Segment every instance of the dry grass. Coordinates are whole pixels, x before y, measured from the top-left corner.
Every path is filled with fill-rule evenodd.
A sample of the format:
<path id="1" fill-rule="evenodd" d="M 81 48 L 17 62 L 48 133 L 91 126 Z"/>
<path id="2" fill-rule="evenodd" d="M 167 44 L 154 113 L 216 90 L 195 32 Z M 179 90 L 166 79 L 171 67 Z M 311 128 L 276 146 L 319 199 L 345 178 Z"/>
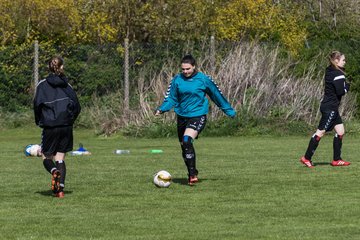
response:
<path id="1" fill-rule="evenodd" d="M 260 117 L 271 117 L 275 116 L 284 121 L 302 120 L 312 124 L 318 120 L 319 114 L 319 106 L 323 93 L 323 71 L 316 73 L 315 68 L 309 69 L 300 77 L 295 77 L 292 72 L 295 62 L 289 59 L 288 61 L 280 60 L 278 48 L 268 49 L 255 43 L 247 43 L 243 42 L 234 47 L 220 63 L 212 76 L 224 94 L 234 107 L 243 114 L 250 114 Z M 140 72 L 137 79 L 137 106 L 132 108 L 131 112 L 125 113 L 121 104 L 120 94 L 116 94 L 115 102 L 111 104 L 101 105 L 94 101 L 94 109 L 91 114 L 94 122 L 98 122 L 103 133 L 110 134 L 116 131 L 123 126 L 130 124 L 139 126 L 147 124 L 153 120 L 153 111 L 162 101 L 168 86 L 172 78 L 179 70 L 178 59 L 167 59 L 160 72 L 153 73 L 151 79 L 144 79 L 145 74 Z M 348 95 L 344 97 L 342 106 L 340 110 L 344 119 L 350 119 L 355 111 L 355 96 Z M 199 69 L 206 73 L 213 72 L 215 68 L 206 63 L 209 56 L 199 57 Z M 209 116 L 214 121 L 224 114 L 216 107 L 212 107 Z M 161 121 L 167 122 L 174 118 L 175 114 L 165 114 Z"/>

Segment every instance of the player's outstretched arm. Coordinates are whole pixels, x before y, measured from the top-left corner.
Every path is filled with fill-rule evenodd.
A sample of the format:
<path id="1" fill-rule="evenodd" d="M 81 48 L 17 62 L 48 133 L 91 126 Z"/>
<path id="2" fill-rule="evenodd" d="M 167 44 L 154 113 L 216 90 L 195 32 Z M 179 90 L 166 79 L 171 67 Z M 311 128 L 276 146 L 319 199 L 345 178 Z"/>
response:
<path id="1" fill-rule="evenodd" d="M 163 112 L 159 109 L 156 109 L 154 112 L 155 117 L 156 116 L 160 116 L 162 113 Z"/>

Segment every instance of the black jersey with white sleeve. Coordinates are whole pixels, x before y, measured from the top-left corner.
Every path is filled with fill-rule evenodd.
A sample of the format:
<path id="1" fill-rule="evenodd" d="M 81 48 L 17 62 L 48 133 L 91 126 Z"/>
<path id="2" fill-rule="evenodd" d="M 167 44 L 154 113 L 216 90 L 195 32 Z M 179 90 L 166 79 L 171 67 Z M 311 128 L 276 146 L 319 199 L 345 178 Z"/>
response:
<path id="1" fill-rule="evenodd" d="M 324 96 L 320 107 L 321 111 L 329 111 L 333 110 L 338 111 L 342 96 L 346 94 L 349 90 L 350 88 L 350 84 L 346 82 L 346 79 L 344 71 L 342 69 L 338 69 L 333 66 L 327 66 L 325 74 L 325 79 L 324 77 L 325 83 Z"/>

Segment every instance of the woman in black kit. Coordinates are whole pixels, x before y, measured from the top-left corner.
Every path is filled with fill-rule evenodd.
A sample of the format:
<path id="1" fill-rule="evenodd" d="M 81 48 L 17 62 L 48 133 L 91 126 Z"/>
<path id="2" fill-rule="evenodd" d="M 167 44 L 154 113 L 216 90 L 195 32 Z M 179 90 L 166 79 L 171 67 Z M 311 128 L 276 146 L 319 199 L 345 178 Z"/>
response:
<path id="1" fill-rule="evenodd" d="M 325 87 L 324 96 L 320 106 L 320 110 L 322 115 L 318 128 L 315 133 L 311 138 L 307 149 L 305 155 L 300 158 L 300 162 L 307 167 L 312 168 L 314 167 L 313 163 L 311 159 L 319 143 L 319 142 L 326 132 L 335 130 L 335 135 L 333 141 L 333 160 L 331 163 L 332 166 L 346 166 L 350 165 L 350 162 L 344 161 L 341 157 L 342 140 L 345 132 L 344 125 L 338 111 L 342 96 L 346 94 L 349 91 L 350 85 L 346 80 L 345 75 L 344 66 L 346 62 L 344 54 L 338 51 L 333 51 L 329 57 L 330 65 L 326 68 L 325 77 Z"/>
<path id="2" fill-rule="evenodd" d="M 73 124 L 80 112 L 81 108 L 76 94 L 68 82 L 68 80 L 64 74 L 64 60 L 60 57 L 53 57 L 49 62 L 49 69 L 50 73 L 47 78 L 39 82 L 36 88 L 36 92 L 33 104 L 34 104 L 35 123 L 42 128 L 42 150 L 43 164 L 46 170 L 52 175 L 51 186 L 52 190 L 56 197 L 60 198 L 64 197 L 65 178 L 66 174 L 65 157 L 67 152 L 73 150 Z"/>

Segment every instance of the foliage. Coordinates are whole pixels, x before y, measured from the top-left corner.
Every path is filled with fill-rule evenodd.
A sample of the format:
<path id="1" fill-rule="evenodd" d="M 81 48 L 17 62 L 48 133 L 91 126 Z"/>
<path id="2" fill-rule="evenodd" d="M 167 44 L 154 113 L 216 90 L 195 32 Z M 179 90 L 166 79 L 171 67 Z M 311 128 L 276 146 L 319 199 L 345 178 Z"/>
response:
<path id="1" fill-rule="evenodd" d="M 218 37 L 222 39 L 237 40 L 243 38 L 257 38 L 261 40 L 266 40 L 273 39 L 282 43 L 286 46 L 293 55 L 298 55 L 299 50 L 301 50 L 307 33 L 306 29 L 301 24 L 302 19 L 300 11 L 296 9 L 283 9 L 281 6 L 272 4 L 272 1 L 266 0 L 256 0 L 252 1 L 242 0 L 236 0 L 232 1 L 228 1 L 225 7 L 217 8 L 216 13 L 216 18 L 210 23 L 213 25 Z"/>
<path id="2" fill-rule="evenodd" d="M 0 4 L 3 13 L 0 17 L 0 22 L 8 24 L 2 24 L 0 38 L 3 45 L 23 42 L 35 39 L 42 41 L 52 41 L 58 44 L 89 43 L 101 44 L 106 43 L 117 43 L 126 37 L 132 41 L 149 42 L 201 40 L 216 32 L 223 38 L 239 40 L 245 32 L 253 36 L 258 34 L 262 38 L 271 38 L 276 39 L 276 34 L 292 51 L 298 48 L 302 40 L 298 40 L 305 34 L 298 23 L 300 19 L 298 14 L 294 11 L 287 11 L 265 0 L 247 1 L 231 1 L 225 4 L 219 1 L 209 0 L 188 0 L 186 8 L 180 7 L 184 3 L 179 0 L 172 0 L 162 1 L 158 0 L 142 1 L 109 1 L 105 2 L 81 0 L 77 1 L 69 0 L 54 3 L 43 0 L 3 0 Z"/>
<path id="3" fill-rule="evenodd" d="M 238 82 L 229 74 L 231 69 L 227 67 L 229 59 L 223 59 L 240 44 L 245 43 L 262 44 L 269 49 L 277 49 L 276 63 L 287 69 L 287 73 L 293 80 L 288 84 L 293 86 L 303 81 L 303 76 L 308 76 L 315 85 L 321 82 L 323 70 L 327 63 L 326 56 L 331 50 L 336 49 L 345 53 L 348 62 L 346 71 L 353 79 L 351 87 L 359 105 L 360 99 L 360 72 L 358 66 L 360 62 L 359 45 L 360 3 L 355 0 L 334 1 L 326 0 L 309 0 L 305 1 L 287 0 L 222 1 L 214 0 L 188 0 L 184 8 L 184 2 L 179 0 L 90 1 L 86 0 L 53 2 L 42 0 L 1 0 L 0 5 L 0 105 L 3 111 L 22 113 L 30 107 L 34 88 L 32 78 L 34 40 L 40 40 L 39 69 L 41 79 L 47 75 L 47 61 L 52 55 L 59 54 L 65 58 L 65 66 L 70 82 L 79 94 L 83 106 L 92 106 L 94 97 L 101 97 L 123 91 L 124 59 L 123 41 L 125 37 L 130 39 L 130 76 L 131 108 L 135 111 L 146 112 L 140 119 L 148 118 L 150 110 L 159 103 L 168 80 L 178 71 L 178 61 L 183 54 L 191 53 L 197 58 L 200 68 L 220 80 L 230 80 L 229 84 L 235 88 L 252 77 L 251 72 L 233 62 L 244 74 L 238 72 L 236 77 L 242 81 Z M 259 96 L 258 102 L 268 97 L 267 93 L 251 87 L 239 89 L 238 100 L 233 102 L 237 106 L 240 98 L 243 105 L 248 99 L 243 100 L 242 93 L 252 100 Z M 291 114 L 285 118 L 293 117 L 293 110 L 286 98 L 283 105 L 259 109 L 266 115 L 270 112 L 284 116 L 284 110 Z M 109 118 L 105 121 L 112 131 L 117 131 L 114 125 L 117 121 L 113 114 L 103 114 L 99 119 Z M 244 62 L 237 61 L 245 66 L 252 64 L 265 70 L 265 60 L 258 61 L 248 60 Z M 155 77 L 161 78 L 162 83 L 156 93 L 150 89 Z M 285 79 L 273 73 L 273 78 L 267 86 L 275 86 Z M 83 121 L 83 126 L 95 126 L 90 118 Z M 246 57 L 259 53 L 250 46 Z M 215 44 L 209 44 L 210 35 L 215 35 Z M 118 98 L 118 102 L 114 104 L 122 110 L 122 100 Z M 242 58 L 245 52 L 238 52 Z M 256 78 L 262 85 L 261 78 Z M 214 47 L 215 51 L 209 52 Z M 266 54 L 262 55 L 266 59 Z"/>
<path id="4" fill-rule="evenodd" d="M 14 20 L 14 16 L 17 6 L 10 0 L 2 0 L 4 1 L 0 1 L 0 40 L 1 46 L 3 46 L 8 43 L 13 42 L 16 40 L 17 36 L 16 31 L 17 29 L 16 24 Z"/>
<path id="5" fill-rule="evenodd" d="M 359 17 L 359 13 L 360 5 L 359 1 L 355 0 L 344 0 L 340 2 L 339 1 L 325 0 L 307 0 L 302 6 L 306 15 L 306 22 L 308 23 L 308 27 L 311 33 L 311 37 L 320 38 L 326 37 L 332 39 L 337 39 L 341 38 L 344 39 L 348 37 L 351 38 L 359 38 L 359 33 L 355 29 L 360 25 Z"/>
<path id="6" fill-rule="evenodd" d="M 334 50 L 339 50 L 345 54 L 346 58 L 346 69 L 347 81 L 351 82 L 350 92 L 356 96 L 357 100 L 356 99 L 357 106 L 360 106 L 360 68 L 358 67 L 360 64 L 360 52 L 358 51 L 359 45 L 357 40 L 353 39 L 316 39 L 308 42 L 308 47 L 303 49 L 300 55 L 296 64 L 293 69 L 293 73 L 297 76 L 299 76 L 307 72 L 312 69 L 315 69 L 315 71 L 323 73 L 325 68 L 329 63 L 328 58 L 329 53 Z M 358 118 L 360 115 L 360 108 L 357 108 L 356 115 Z M 322 81 L 322 74 L 318 77 L 317 81 Z"/>
<path id="7" fill-rule="evenodd" d="M 74 45 L 66 55 L 67 72 L 69 70 L 69 77 L 74 83 L 79 94 L 88 100 L 94 94 L 101 96 L 105 94 L 110 90 L 119 88 L 123 74 L 122 62 L 123 60 L 116 50 L 117 45 L 109 45 L 104 47 L 82 46 L 78 47 Z"/>
<path id="8" fill-rule="evenodd" d="M 0 106 L 9 111 L 15 112 L 20 110 L 27 106 L 28 107 L 31 101 L 32 97 L 32 87 L 31 89 L 32 81 L 32 68 L 27 64 L 32 62 L 32 57 L 33 51 L 28 44 L 23 44 L 18 46 L 10 47 L 5 47 L 0 50 L 0 101 L 1 105 Z"/>
<path id="9" fill-rule="evenodd" d="M 0 130 L 4 129 L 25 128 L 33 128 L 35 124 L 33 111 L 29 110 L 23 110 L 19 112 L 11 112 L 6 109 L 5 110 L 1 108 L 0 109 Z"/>
<path id="10" fill-rule="evenodd" d="M 238 0 L 224 1 L 212 0 L 190 0 L 186 2 L 186 7 L 181 7 L 185 4 L 180 0 L 156 0 L 142 1 L 112 0 L 108 1 L 68 0 L 57 2 L 52 2 L 44 0 L 2 0 L 0 4 L 0 45 L 20 44 L 37 39 L 41 41 L 51 41 L 57 44 L 90 44 L 121 43 L 126 36 L 132 42 L 136 41 L 144 42 L 182 41 L 197 40 L 207 38 L 214 33 L 219 38 L 237 40 L 245 38 L 256 38 L 268 41 L 280 41 L 295 55 L 302 47 L 305 39 L 322 38 L 326 37 L 337 38 L 359 38 L 358 28 L 360 24 L 359 15 L 360 3 L 355 0 L 345 0 L 341 2 L 329 0 L 309 0 L 305 1 L 287 0 L 256 0 L 252 1 Z"/>
<path id="11" fill-rule="evenodd" d="M 123 100 L 123 87 L 121 82 L 123 73 L 121 53 L 123 49 L 117 45 L 97 46 L 84 45 L 80 46 L 73 45 L 69 48 L 55 47 L 50 44 L 41 44 L 41 53 L 40 76 L 45 77 L 47 73 L 47 67 L 45 58 L 55 52 L 61 52 L 65 59 L 65 69 L 70 82 L 79 94 L 83 110 L 79 122 L 79 126 L 97 129 L 98 133 L 110 135 L 128 125 L 141 134 L 138 128 L 149 126 L 153 118 L 153 111 L 161 102 L 170 80 L 178 71 L 179 66 L 178 59 L 185 53 L 184 46 L 167 44 L 165 45 L 149 44 L 145 47 L 131 44 L 130 64 L 131 98 L 130 111 L 124 111 Z M 264 45 L 243 41 L 217 54 L 223 58 L 218 60 L 218 67 L 214 70 L 210 60 L 210 53 L 204 49 L 208 48 L 207 44 L 188 45 L 186 49 L 194 54 L 198 60 L 198 68 L 206 73 L 210 73 L 231 103 L 243 115 L 249 115 L 257 118 L 276 118 L 291 122 L 300 120 L 304 120 L 312 124 L 318 119 L 318 108 L 322 90 L 322 81 L 313 81 L 322 78 L 324 68 L 318 69 L 313 66 L 306 67 L 306 71 L 299 71 L 301 65 L 290 58 L 279 57 L 281 50 Z M 28 99 L 21 104 L 14 101 L 22 98 L 12 98 L 14 102 L 8 101 L 2 101 L 3 108 L 9 110 L 27 108 L 31 107 L 31 100 L 33 92 L 31 81 L 23 83 L 30 90 L 17 95 Z M 341 109 L 344 119 L 348 119 L 353 116 L 355 107 L 353 100 L 354 96 L 345 97 Z M 215 122 L 224 116 L 218 108 L 211 106 L 209 120 Z M 7 99 L 19 85 L 6 85 L 11 87 L 2 92 L 3 99 Z M 8 59 L 3 66 L 7 69 L 12 65 L 22 64 L 15 59 Z M 20 49 L 6 47 L 3 52 L 10 53 L 18 51 L 26 56 L 27 52 Z M 174 118 L 170 115 L 164 119 L 164 126 Z M 0 71 L 5 76 L 9 75 L 9 70 Z M 21 80 L 22 72 L 17 72 L 17 78 Z M 310 57 L 305 62 L 315 62 Z M 324 58 L 320 63 L 327 62 Z"/>
<path id="12" fill-rule="evenodd" d="M 116 1 L 112 0 L 107 2 L 82 0 L 76 1 L 68 0 L 53 2 L 42 0 L 1 0 L 0 5 L 0 21 L 1 25 L 0 32 L 1 45 L 18 44 L 35 39 L 42 41 L 52 41 L 58 44 L 89 43 L 97 44 L 112 43 L 118 43 L 127 36 L 131 40 L 146 42 L 150 41 L 167 40 L 201 39 L 208 30 L 207 23 L 211 11 L 206 0 L 197 1 L 193 0 L 187 2 L 187 8 L 178 7 L 184 4 L 178 0 L 169 0 L 165 2 L 157 0 L 145 1 L 128 1 L 124 0 Z M 183 28 L 185 24 L 192 34 L 183 34 Z"/>

